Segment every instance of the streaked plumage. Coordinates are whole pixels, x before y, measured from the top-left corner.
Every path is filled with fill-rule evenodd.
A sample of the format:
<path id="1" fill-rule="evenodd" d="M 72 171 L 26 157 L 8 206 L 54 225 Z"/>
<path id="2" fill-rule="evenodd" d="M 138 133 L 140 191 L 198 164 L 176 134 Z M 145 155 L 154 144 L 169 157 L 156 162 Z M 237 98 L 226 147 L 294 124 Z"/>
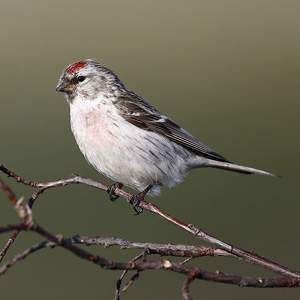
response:
<path id="1" fill-rule="evenodd" d="M 266 175 L 277 176 L 268 172 L 235 164 L 220 155 L 201 143 L 189 133 L 158 111 L 150 104 L 142 98 L 124 86 L 117 76 L 111 70 L 92 60 L 86 60 L 68 66 L 61 76 L 56 91 L 64 92 L 67 100 L 70 105 L 71 127 L 77 143 L 88 162 L 94 166 L 99 172 L 114 180 L 139 191 L 143 191 L 148 185 L 154 185 L 148 194 L 157 196 L 162 186 L 173 186 L 181 181 L 186 174 L 193 169 L 201 167 L 216 167 L 249 174 L 256 173 Z"/>

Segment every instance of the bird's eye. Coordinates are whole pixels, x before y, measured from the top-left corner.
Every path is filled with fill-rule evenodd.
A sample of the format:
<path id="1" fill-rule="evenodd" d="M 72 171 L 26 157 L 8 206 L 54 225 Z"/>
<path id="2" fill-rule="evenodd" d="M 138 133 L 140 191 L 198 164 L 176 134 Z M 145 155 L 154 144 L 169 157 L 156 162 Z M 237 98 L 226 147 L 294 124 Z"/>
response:
<path id="1" fill-rule="evenodd" d="M 79 82 L 83 82 L 85 80 L 85 76 L 78 76 L 78 78 L 77 78 Z"/>

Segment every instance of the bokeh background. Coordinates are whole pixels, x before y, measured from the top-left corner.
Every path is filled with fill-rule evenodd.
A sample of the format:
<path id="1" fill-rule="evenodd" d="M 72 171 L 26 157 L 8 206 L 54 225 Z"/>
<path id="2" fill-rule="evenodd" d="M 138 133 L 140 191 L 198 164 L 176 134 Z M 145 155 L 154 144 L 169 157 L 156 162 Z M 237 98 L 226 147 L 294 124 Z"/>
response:
<path id="1" fill-rule="evenodd" d="M 160 197 L 148 199 L 181 221 L 195 224 L 214 236 L 240 247 L 257 252 L 276 262 L 300 270 L 299 201 L 299 133 L 300 1 L 261 0 L 241 1 L 177 1 L 90 1 L 13 1 L 1 1 L 0 12 L 1 72 L 0 163 L 27 179 L 45 181 L 66 177 L 74 173 L 111 183 L 86 163 L 75 142 L 69 127 L 69 108 L 62 94 L 53 92 L 61 72 L 71 62 L 87 58 L 94 58 L 114 70 L 127 86 L 142 96 L 208 146 L 234 162 L 267 170 L 282 175 L 282 179 L 256 175 L 249 176 L 213 169 L 196 170 L 190 173 L 182 184 L 170 190 L 164 189 Z M 205 244 L 148 212 L 134 218 L 131 207 L 122 199 L 113 204 L 104 192 L 82 185 L 74 185 L 47 191 L 36 203 L 33 212 L 37 222 L 52 233 L 70 237 L 74 235 L 119 237 L 134 241 L 169 243 Z M 75 256 L 61 248 L 41 250 L 10 268 L 0 281 L 0 296 L 4 299 L 113 299 L 116 282 L 121 271 L 106 271 Z M 183 275 L 162 271 L 142 272 L 138 281 L 125 293 L 121 293 L 121 299 L 182 299 L 181 290 L 184 279 Z M 299 299 L 299 289 L 254 289 L 214 283 L 195 281 L 191 287 L 191 294 L 196 299 Z M 201 269 L 253 276 L 276 276 L 270 272 L 243 262 L 222 258 L 201 258 L 191 264 Z M 139 252 L 113 248 L 91 247 L 86 249 L 117 261 L 127 261 Z M 44 239 L 35 234 L 23 232 L 9 250 L 6 260 L 18 252 Z M 1 190 L 0 225 L 17 223 L 19 218 Z M 18 196 L 29 197 L 34 190 L 0 174 Z M 0 249 L 5 244 L 10 234 L 0 235 Z"/>

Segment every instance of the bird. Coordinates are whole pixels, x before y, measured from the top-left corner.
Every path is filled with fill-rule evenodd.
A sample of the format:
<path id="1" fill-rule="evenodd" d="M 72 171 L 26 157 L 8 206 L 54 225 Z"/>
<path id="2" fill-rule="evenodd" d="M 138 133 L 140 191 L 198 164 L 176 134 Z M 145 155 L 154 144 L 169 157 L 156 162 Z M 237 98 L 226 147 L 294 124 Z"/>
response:
<path id="1" fill-rule="evenodd" d="M 166 186 L 171 187 L 182 181 L 183 177 L 193 169 L 205 167 L 219 168 L 246 174 L 258 174 L 278 177 L 276 174 L 253 168 L 236 164 L 222 156 L 200 142 L 191 134 L 161 113 L 148 102 L 125 86 L 113 71 L 93 59 L 86 59 L 69 65 L 63 72 L 55 90 L 59 92 L 63 92 L 70 107 L 70 118 L 71 130 L 80 149 L 87 161 L 100 173 L 114 181 L 110 188 L 111 199 L 114 200 L 113 193 L 116 188 L 124 185 L 138 191 L 138 196 L 143 199 L 146 195 L 155 196 L 159 194 L 161 188 Z"/>

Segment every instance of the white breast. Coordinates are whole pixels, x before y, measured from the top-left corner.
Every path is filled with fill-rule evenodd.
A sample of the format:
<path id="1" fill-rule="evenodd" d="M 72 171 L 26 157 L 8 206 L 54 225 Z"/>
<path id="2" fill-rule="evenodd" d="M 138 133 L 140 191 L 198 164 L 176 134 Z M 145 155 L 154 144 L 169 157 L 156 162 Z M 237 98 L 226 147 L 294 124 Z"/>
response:
<path id="1" fill-rule="evenodd" d="M 77 143 L 87 161 L 91 164 L 101 173 L 115 181 L 123 184 L 139 191 L 144 190 L 150 183 L 155 187 L 150 191 L 150 195 L 158 194 L 161 186 L 172 186 L 181 181 L 184 175 L 193 168 L 191 165 L 191 155 L 194 156 L 184 148 L 153 132 L 146 131 L 135 126 L 126 121 L 118 112 L 115 106 L 105 99 L 96 99 L 92 101 L 82 98 L 76 97 L 70 105 L 71 127 Z"/>

